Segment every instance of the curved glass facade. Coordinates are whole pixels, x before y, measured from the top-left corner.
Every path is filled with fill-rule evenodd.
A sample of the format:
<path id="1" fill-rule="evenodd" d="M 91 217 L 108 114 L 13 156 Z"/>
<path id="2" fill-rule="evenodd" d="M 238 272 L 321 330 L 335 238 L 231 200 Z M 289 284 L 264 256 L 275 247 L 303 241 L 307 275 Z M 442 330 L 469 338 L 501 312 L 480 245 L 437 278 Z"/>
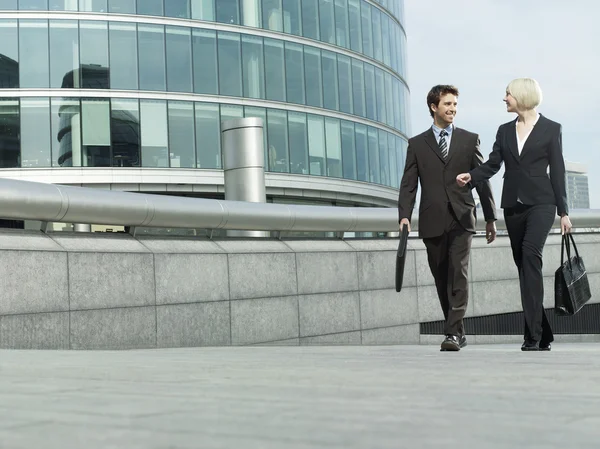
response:
<path id="1" fill-rule="evenodd" d="M 405 42 L 401 0 L 144 0 L 0 0 L 0 89 L 0 160 L 0 167 L 162 167 L 200 169 L 221 169 L 220 120 L 250 116 L 263 118 L 265 125 L 265 164 L 267 171 L 343 178 L 397 187 L 406 152 L 408 88 L 404 79 Z"/>

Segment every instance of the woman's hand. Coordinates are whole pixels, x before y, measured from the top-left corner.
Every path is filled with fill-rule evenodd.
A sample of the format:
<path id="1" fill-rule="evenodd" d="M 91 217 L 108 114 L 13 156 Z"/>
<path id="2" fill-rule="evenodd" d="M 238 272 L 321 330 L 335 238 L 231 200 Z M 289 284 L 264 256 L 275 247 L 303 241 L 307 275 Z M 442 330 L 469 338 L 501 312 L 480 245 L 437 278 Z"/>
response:
<path id="1" fill-rule="evenodd" d="M 459 174 L 456 178 L 457 184 L 461 187 L 463 187 L 471 181 L 471 175 L 468 173 L 461 173 L 463 174 Z"/>
<path id="2" fill-rule="evenodd" d="M 564 235 L 570 233 L 572 228 L 572 224 L 568 216 L 569 215 L 563 215 L 560 220 L 561 230 L 562 235 Z"/>

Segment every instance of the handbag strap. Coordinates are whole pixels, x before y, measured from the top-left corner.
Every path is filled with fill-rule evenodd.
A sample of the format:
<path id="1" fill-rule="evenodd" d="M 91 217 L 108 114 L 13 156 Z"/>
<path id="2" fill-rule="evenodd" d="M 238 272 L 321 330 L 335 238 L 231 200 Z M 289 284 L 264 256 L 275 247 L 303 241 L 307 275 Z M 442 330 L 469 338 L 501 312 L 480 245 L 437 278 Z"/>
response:
<path id="1" fill-rule="evenodd" d="M 577 247 L 574 240 L 572 233 L 568 233 L 569 238 L 572 243 L 573 247 L 574 248 L 577 259 L 579 259 L 580 258 Z"/>
<path id="2" fill-rule="evenodd" d="M 566 249 L 567 257 L 567 261 L 569 266 L 569 270 L 572 271 L 571 254 L 569 237 L 565 234 L 562 235 L 561 244 L 561 266 L 563 266 L 565 261 L 564 262 L 564 257 L 565 251 Z"/>

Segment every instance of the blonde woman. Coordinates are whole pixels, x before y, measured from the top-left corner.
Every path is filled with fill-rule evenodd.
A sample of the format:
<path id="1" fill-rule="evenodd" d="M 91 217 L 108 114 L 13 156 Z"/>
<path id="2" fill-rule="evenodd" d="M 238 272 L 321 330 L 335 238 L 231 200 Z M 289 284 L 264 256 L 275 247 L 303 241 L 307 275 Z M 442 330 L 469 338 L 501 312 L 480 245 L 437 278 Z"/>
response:
<path id="1" fill-rule="evenodd" d="M 529 78 L 514 79 L 508 86 L 504 100 L 508 113 L 517 113 L 517 118 L 499 127 L 494 145 L 488 161 L 467 173 L 459 174 L 456 179 L 460 187 L 474 187 L 496 174 L 504 162 L 505 172 L 501 203 L 510 240 L 514 259 L 519 274 L 521 298 L 525 321 L 524 342 L 521 349 L 525 351 L 550 350 L 553 334 L 543 308 L 543 296 L 542 253 L 548 235 L 553 225 L 556 212 L 561 218 L 560 222 L 562 234 L 570 232 L 572 226 L 569 218 L 565 184 L 565 167 L 562 151 L 562 136 L 561 125 L 538 113 L 536 109 L 542 101 L 542 91 L 536 80 Z"/>

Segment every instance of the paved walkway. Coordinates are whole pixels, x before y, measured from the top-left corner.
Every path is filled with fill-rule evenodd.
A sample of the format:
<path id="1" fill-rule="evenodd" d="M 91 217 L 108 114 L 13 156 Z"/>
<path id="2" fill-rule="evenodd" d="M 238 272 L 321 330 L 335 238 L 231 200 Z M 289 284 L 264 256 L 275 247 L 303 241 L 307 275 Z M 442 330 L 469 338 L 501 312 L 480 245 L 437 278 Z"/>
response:
<path id="1" fill-rule="evenodd" d="M 260 347 L 154 350 L 122 352 L 84 352 L 0 351 L 0 449 L 109 448 L 143 449 L 165 448 L 339 448 L 560 449 L 592 448 L 600 446 L 600 344 L 557 344 L 551 353 L 520 353 L 518 345 L 471 346 L 458 353 L 440 353 L 435 346 L 345 347 Z"/>

